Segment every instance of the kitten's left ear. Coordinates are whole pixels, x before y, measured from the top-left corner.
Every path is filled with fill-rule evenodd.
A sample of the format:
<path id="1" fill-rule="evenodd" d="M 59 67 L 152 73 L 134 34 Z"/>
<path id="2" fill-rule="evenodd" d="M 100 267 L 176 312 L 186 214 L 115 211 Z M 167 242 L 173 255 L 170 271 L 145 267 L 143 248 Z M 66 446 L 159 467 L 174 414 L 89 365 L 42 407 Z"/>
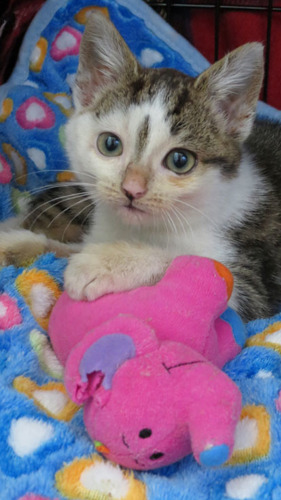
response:
<path id="1" fill-rule="evenodd" d="M 74 103 L 76 108 L 82 108 L 90 104 L 100 91 L 108 88 L 113 84 L 137 73 L 139 66 L 136 59 L 115 27 L 104 15 L 97 11 L 91 14 L 88 19 L 84 33 L 82 37 L 80 48 L 79 62 L 74 91 Z"/>
<path id="2" fill-rule="evenodd" d="M 244 141 L 250 133 L 255 115 L 256 106 L 263 80 L 263 46 L 259 43 L 249 43 L 235 50 L 213 65 L 201 74 L 195 81 L 195 87 L 199 92 L 204 94 L 213 109 L 217 121 L 223 129 L 240 141 Z"/>

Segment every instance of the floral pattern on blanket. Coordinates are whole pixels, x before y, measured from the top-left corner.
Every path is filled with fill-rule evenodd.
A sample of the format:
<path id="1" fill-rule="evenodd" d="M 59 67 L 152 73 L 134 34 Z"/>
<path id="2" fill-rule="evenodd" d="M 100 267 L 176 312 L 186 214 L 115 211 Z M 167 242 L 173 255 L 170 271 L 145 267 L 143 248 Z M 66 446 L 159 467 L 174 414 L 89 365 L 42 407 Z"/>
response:
<path id="1" fill-rule="evenodd" d="M 178 489 L 182 492 L 182 498 L 239 498 L 265 498 L 265 491 L 277 492 L 281 481 L 279 470 L 281 427 L 281 315 L 269 320 L 259 320 L 248 325 L 249 336 L 246 347 L 238 357 L 226 365 L 225 370 L 240 386 L 243 396 L 243 408 L 236 432 L 234 453 L 226 466 L 209 470 L 198 465 L 191 456 L 169 467 L 147 473 L 138 473 L 121 468 L 105 460 L 98 455 L 84 428 L 82 410 L 70 400 L 62 382 L 63 370 L 53 352 L 47 336 L 48 320 L 52 308 L 62 289 L 66 259 L 57 259 L 50 253 L 39 258 L 28 267 L 17 269 L 11 266 L 2 269 L 0 273 L 0 343 L 1 395 L 0 410 L 1 432 L 0 453 L 0 482 L 5 486 L 0 493 L 0 499 L 30 500 L 79 499 L 83 500 L 112 498 L 141 500 L 165 498 L 163 491 L 167 492 L 167 498 L 176 498 Z"/>

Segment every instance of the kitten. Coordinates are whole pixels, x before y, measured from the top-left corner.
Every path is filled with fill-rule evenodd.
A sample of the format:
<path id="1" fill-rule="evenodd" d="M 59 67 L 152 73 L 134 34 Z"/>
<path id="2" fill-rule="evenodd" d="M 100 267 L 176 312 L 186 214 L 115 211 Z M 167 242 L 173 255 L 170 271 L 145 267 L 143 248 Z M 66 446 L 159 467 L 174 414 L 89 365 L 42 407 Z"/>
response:
<path id="1" fill-rule="evenodd" d="M 272 314 L 281 303 L 281 176 L 280 125 L 254 121 L 256 105 L 263 80 L 263 47 L 257 43 L 248 44 L 234 51 L 208 69 L 195 79 L 171 69 L 150 69 L 142 68 L 112 24 L 98 12 L 90 17 L 81 43 L 79 64 L 74 92 L 75 111 L 66 128 L 67 148 L 71 166 L 95 205 L 94 217 L 85 236 L 82 250 L 71 257 L 65 273 L 65 286 L 72 298 L 92 300 L 106 293 L 154 283 L 161 278 L 173 257 L 183 254 L 194 254 L 214 258 L 228 266 L 234 275 L 235 283 L 231 304 L 246 320 Z M 0 254 L 7 256 L 11 247 L 7 239 L 0 247 Z"/>

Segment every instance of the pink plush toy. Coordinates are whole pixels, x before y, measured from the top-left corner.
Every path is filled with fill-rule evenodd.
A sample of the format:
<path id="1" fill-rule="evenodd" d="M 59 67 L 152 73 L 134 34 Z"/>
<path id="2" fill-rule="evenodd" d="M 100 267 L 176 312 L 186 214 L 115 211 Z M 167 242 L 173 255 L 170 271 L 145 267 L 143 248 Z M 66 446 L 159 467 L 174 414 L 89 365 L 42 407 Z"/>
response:
<path id="1" fill-rule="evenodd" d="M 241 412 L 241 395 L 236 385 L 221 369 L 225 363 L 240 352 L 245 339 L 244 326 L 238 315 L 226 305 L 232 290 L 232 275 L 223 265 L 206 258 L 189 256 L 175 258 L 162 280 L 155 286 L 138 288 L 132 291 L 107 295 L 93 302 L 74 301 L 64 292 L 54 307 L 50 320 L 49 333 L 54 349 L 59 359 L 65 366 L 65 384 L 71 398 L 78 404 L 84 404 L 84 419 L 86 427 L 98 450 L 111 460 L 127 467 L 138 469 L 150 469 L 170 464 L 193 452 L 195 458 L 200 464 L 213 466 L 222 464 L 229 458 L 233 447 L 235 428 Z"/>

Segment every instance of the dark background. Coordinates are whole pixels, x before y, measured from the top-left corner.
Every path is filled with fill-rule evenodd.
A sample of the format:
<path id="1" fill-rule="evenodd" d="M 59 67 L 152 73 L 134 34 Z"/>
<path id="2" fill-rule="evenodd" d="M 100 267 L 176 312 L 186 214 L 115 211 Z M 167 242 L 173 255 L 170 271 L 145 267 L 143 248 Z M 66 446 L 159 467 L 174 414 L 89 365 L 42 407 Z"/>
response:
<path id="1" fill-rule="evenodd" d="M 192 43 L 208 60 L 212 62 L 242 44 L 251 41 L 261 41 L 265 44 L 266 69 L 265 84 L 260 98 L 281 110 L 281 93 L 280 89 L 281 73 L 281 0 L 194 0 L 189 2 L 185 0 L 145 0 L 150 5 L 180 33 Z M 23 36 L 33 17 L 43 4 L 45 0 L 1 0 L 0 21 L 0 84 L 4 83 L 12 72 Z"/>

